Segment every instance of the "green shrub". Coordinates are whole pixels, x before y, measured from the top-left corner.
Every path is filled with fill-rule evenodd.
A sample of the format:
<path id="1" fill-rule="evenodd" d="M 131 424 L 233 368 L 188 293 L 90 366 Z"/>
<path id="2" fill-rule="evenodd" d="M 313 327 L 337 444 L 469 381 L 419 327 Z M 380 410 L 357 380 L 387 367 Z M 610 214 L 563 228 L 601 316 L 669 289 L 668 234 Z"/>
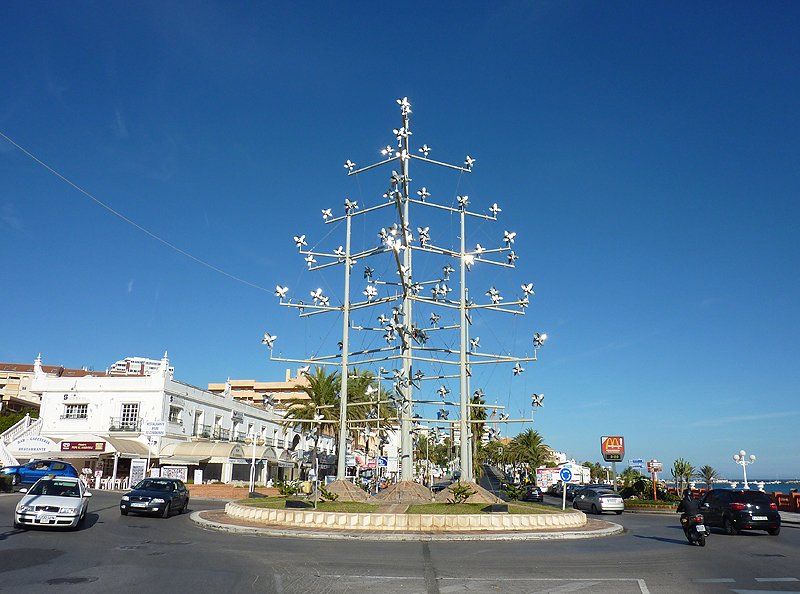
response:
<path id="1" fill-rule="evenodd" d="M 502 491 L 506 494 L 509 499 L 513 501 L 519 500 L 522 496 L 524 491 L 524 487 L 508 484 L 502 487 Z"/>
<path id="2" fill-rule="evenodd" d="M 476 492 L 468 483 L 459 482 L 450 486 L 450 490 L 453 497 L 447 501 L 450 504 L 458 504 L 465 503 L 468 498 Z"/>
<path id="3" fill-rule="evenodd" d="M 319 487 L 319 491 L 320 495 L 324 501 L 328 501 L 332 502 L 338 499 L 339 495 L 330 491 L 320 484 Z"/>
<path id="4" fill-rule="evenodd" d="M 0 475 L 0 492 L 12 492 L 12 476 Z"/>
<path id="5" fill-rule="evenodd" d="M 275 483 L 275 487 L 279 492 L 282 496 L 287 497 L 297 494 L 300 490 L 300 485 L 295 481 L 278 481 Z"/>

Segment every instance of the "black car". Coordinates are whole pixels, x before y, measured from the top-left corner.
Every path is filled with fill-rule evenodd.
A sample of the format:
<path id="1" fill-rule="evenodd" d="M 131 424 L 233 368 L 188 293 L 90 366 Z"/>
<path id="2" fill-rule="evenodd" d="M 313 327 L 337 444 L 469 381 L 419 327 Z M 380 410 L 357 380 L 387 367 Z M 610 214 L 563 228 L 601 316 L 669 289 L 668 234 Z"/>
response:
<path id="1" fill-rule="evenodd" d="M 126 516 L 129 512 L 153 514 L 157 514 L 164 518 L 168 517 L 172 513 L 182 513 L 186 511 L 189 501 L 189 493 L 184 483 L 178 479 L 164 478 L 146 478 L 141 481 L 129 492 L 124 495 L 120 502 L 120 513 Z"/>
<path id="2" fill-rule="evenodd" d="M 702 499 L 700 508 L 707 526 L 723 528 L 728 534 L 733 535 L 744 529 L 765 530 L 771 535 L 778 535 L 780 531 L 781 520 L 776 506 L 772 501 L 769 495 L 760 491 L 745 490 L 711 489 Z"/>
<path id="3" fill-rule="evenodd" d="M 538 486 L 531 485 L 526 487 L 524 492 L 520 500 L 526 501 L 530 501 L 543 502 L 543 494 L 542 490 Z"/>

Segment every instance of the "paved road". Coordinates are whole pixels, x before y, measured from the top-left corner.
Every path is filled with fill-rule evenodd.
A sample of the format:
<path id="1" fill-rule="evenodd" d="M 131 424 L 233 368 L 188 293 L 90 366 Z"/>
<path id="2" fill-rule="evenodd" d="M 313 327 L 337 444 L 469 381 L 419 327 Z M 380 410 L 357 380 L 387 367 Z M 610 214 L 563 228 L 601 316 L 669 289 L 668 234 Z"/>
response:
<path id="1" fill-rule="evenodd" d="M 0 496 L 0 589 L 18 592 L 182 592 L 187 591 L 288 592 L 449 592 L 696 592 L 800 591 L 800 528 L 785 527 L 779 538 L 756 533 L 731 537 L 715 534 L 704 548 L 687 546 L 675 517 L 632 513 L 606 518 L 623 523 L 628 530 L 623 535 L 596 540 L 524 543 L 456 542 L 415 543 L 320 541 L 235 535 L 202 530 L 185 515 L 164 519 L 118 515 L 118 495 L 97 492 L 91 502 L 87 526 L 76 533 L 45 530 L 16 531 L 12 527 L 12 510 L 20 495 Z M 194 510 L 222 507 L 220 502 L 192 502 Z"/>

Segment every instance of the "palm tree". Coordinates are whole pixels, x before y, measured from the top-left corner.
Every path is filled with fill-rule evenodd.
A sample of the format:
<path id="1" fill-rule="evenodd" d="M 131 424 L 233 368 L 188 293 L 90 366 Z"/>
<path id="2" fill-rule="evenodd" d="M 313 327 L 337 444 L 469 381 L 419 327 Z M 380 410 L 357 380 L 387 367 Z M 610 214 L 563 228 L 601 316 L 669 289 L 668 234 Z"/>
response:
<path id="1" fill-rule="evenodd" d="M 516 436 L 512 441 L 509 448 L 514 463 L 521 463 L 527 465 L 529 473 L 534 473 L 536 468 L 548 462 L 551 457 L 551 451 L 543 441 L 543 437 L 536 430 L 529 428 Z"/>
<path id="2" fill-rule="evenodd" d="M 472 397 L 470 411 L 470 417 L 472 421 L 481 421 L 476 423 L 471 423 L 471 428 L 473 437 L 472 444 L 473 450 L 472 454 L 473 462 L 473 472 L 479 475 L 482 473 L 482 464 L 485 459 L 485 453 L 482 452 L 482 438 L 485 426 L 485 421 L 487 417 L 486 410 L 483 406 L 485 402 L 480 391 L 476 391 Z"/>
<path id="3" fill-rule="evenodd" d="M 706 484 L 708 490 L 712 489 L 714 480 L 718 477 L 718 472 L 714 468 L 709 465 L 705 465 L 700 468 L 698 472 L 698 476 L 702 478 Z"/>
<path id="4" fill-rule="evenodd" d="M 621 474 L 620 472 L 619 479 L 621 480 L 623 487 L 631 487 L 640 479 L 644 478 L 642 474 L 637 470 L 631 467 L 627 467 Z"/>
<path id="5" fill-rule="evenodd" d="M 670 471 L 676 483 L 676 486 L 679 492 L 683 490 L 685 482 L 688 486 L 688 482 L 695 473 L 694 467 L 687 461 L 681 457 L 675 460 Z"/>

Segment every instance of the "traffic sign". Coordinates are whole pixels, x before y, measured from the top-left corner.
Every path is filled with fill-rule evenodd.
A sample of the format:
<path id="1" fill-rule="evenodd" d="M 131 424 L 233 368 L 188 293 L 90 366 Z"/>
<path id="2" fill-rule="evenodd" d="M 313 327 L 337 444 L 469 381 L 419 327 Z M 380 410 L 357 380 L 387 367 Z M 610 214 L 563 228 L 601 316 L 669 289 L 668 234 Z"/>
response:
<path id="1" fill-rule="evenodd" d="M 623 460 L 625 451 L 624 444 L 624 436 L 601 436 L 601 452 L 605 461 L 610 462 L 619 462 Z"/>
<path id="2" fill-rule="evenodd" d="M 645 467 L 645 463 L 643 459 L 631 459 L 630 464 L 631 468 L 644 469 Z"/>
<path id="3" fill-rule="evenodd" d="M 660 462 L 654 459 L 647 462 L 647 470 L 652 473 L 662 472 L 663 468 L 663 463 Z"/>
<path id="4" fill-rule="evenodd" d="M 142 422 L 142 434 L 149 436 L 164 436 L 166 433 L 166 421 L 161 420 L 153 421 L 148 421 L 146 420 Z"/>
<path id="5" fill-rule="evenodd" d="M 565 467 L 563 468 L 562 468 L 559 474 L 561 480 L 565 483 L 571 481 L 572 477 L 572 473 L 570 469 Z"/>

